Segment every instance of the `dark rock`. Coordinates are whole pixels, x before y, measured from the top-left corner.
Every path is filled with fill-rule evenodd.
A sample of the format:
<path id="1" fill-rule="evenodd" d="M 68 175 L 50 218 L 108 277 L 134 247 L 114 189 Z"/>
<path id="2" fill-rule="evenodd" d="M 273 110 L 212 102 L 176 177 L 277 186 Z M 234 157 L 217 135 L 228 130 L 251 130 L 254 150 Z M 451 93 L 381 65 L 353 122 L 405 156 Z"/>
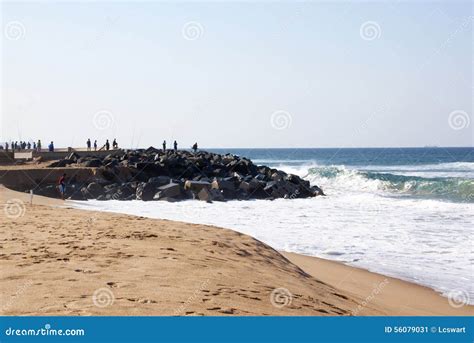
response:
<path id="1" fill-rule="evenodd" d="M 214 189 L 225 190 L 223 189 L 230 190 L 235 190 L 235 183 L 229 180 L 223 179 L 219 179 L 221 180 L 214 180 L 211 185 L 211 188 Z"/>
<path id="2" fill-rule="evenodd" d="M 225 201 L 224 197 L 220 191 L 215 189 L 211 189 L 203 188 L 197 194 L 198 199 L 204 201 L 208 202 L 217 201 Z"/>
<path id="3" fill-rule="evenodd" d="M 95 182 L 91 182 L 87 187 L 82 187 L 81 192 L 86 199 L 95 199 L 102 195 L 104 195 L 105 191 L 103 187 L 99 184 Z"/>
<path id="4" fill-rule="evenodd" d="M 47 167 L 56 168 L 63 168 L 69 165 L 70 164 L 74 163 L 74 161 L 67 159 L 62 159 L 64 160 L 60 160 L 52 163 Z"/>
<path id="5" fill-rule="evenodd" d="M 69 178 L 66 195 L 73 199 L 130 200 L 135 198 L 148 201 L 154 199 L 164 200 L 201 199 L 208 201 L 228 199 L 247 199 L 304 198 L 325 195 L 319 187 L 310 185 L 309 181 L 303 179 L 298 176 L 265 166 L 257 166 L 249 159 L 230 154 L 223 155 L 202 151 L 195 153 L 184 151 L 165 151 L 151 147 L 147 149 L 125 150 L 113 151 L 105 158 L 98 155 L 77 153 L 71 153 L 65 159 L 51 163 L 51 167 L 66 167 L 72 164 L 95 168 L 94 175 L 88 180 Z M 47 185 L 38 188 L 35 193 L 55 197 L 60 197 L 55 185 Z"/>
<path id="6" fill-rule="evenodd" d="M 157 184 L 158 187 L 171 183 L 171 178 L 167 176 L 156 176 L 158 177 L 153 177 L 148 180 L 148 182 L 154 183 Z"/>
<path id="7" fill-rule="evenodd" d="M 310 188 L 312 196 L 319 196 L 317 195 L 325 196 L 325 195 L 322 189 L 317 186 L 313 186 Z"/>
<path id="8" fill-rule="evenodd" d="M 142 182 L 137 187 L 136 192 L 136 196 L 137 200 L 149 201 L 153 199 L 157 189 L 156 184 L 152 183 L 148 183 Z"/>
<path id="9" fill-rule="evenodd" d="M 212 199 L 212 201 L 225 201 L 225 199 L 222 192 L 218 190 L 214 189 L 210 189 L 209 191 L 211 195 Z"/>
<path id="10" fill-rule="evenodd" d="M 281 180 L 282 181 L 274 181 L 268 182 L 264 190 L 268 194 L 274 198 L 294 198 L 299 197 L 300 193 L 299 187 L 294 184 L 290 182 Z"/>
<path id="11" fill-rule="evenodd" d="M 101 167 L 102 165 L 102 161 L 98 159 L 94 159 L 90 160 L 87 160 L 89 161 L 85 162 L 84 166 L 87 167 Z"/>
<path id="12" fill-rule="evenodd" d="M 132 183 L 126 183 L 118 188 L 112 195 L 113 200 L 130 200 L 135 199 L 136 195 L 136 184 L 134 188 Z"/>
<path id="13" fill-rule="evenodd" d="M 240 189 L 246 192 L 250 192 L 250 186 L 249 182 L 243 181 L 241 183 L 240 181 L 239 189 Z"/>
<path id="14" fill-rule="evenodd" d="M 181 197 L 182 194 L 180 185 L 176 183 L 169 183 L 169 184 L 159 187 L 157 192 L 156 193 L 153 198 L 155 200 L 160 200 L 164 198 L 177 198 Z"/>
<path id="15" fill-rule="evenodd" d="M 69 154 L 66 158 L 68 160 L 73 161 L 73 163 L 77 163 L 77 162 L 80 157 L 77 153 L 73 152 Z"/>
<path id="16" fill-rule="evenodd" d="M 193 181 L 187 180 L 184 185 L 184 189 L 186 190 L 190 190 L 194 192 L 198 192 L 203 189 L 209 189 L 211 188 L 211 184 L 209 182 L 205 181 Z"/>

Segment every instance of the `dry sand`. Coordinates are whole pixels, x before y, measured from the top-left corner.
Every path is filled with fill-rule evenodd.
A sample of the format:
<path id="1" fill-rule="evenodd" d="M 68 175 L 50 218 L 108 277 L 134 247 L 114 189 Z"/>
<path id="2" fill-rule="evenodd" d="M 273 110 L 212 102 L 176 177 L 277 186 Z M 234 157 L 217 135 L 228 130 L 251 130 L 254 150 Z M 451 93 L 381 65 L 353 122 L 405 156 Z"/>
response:
<path id="1" fill-rule="evenodd" d="M 366 299 L 386 277 L 333 262 L 292 254 L 283 255 L 254 238 L 226 229 L 132 216 L 72 209 L 67 202 L 35 196 L 33 204 L 29 204 L 29 195 L 11 191 L 0 186 L 0 250 L 1 258 L 0 315 L 442 315 L 473 315 L 472 307 L 453 308 L 447 305 L 447 300 L 431 290 L 390 278 L 388 283 L 377 296 Z"/>

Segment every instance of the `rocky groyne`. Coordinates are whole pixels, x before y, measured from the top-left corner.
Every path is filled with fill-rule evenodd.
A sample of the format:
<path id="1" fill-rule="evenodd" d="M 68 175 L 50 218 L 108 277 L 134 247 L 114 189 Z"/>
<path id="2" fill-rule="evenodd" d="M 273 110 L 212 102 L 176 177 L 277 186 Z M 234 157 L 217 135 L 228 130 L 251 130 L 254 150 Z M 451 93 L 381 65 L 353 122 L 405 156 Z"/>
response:
<path id="1" fill-rule="evenodd" d="M 67 169 L 66 175 L 67 184 L 66 197 L 73 200 L 85 200 L 89 199 L 106 200 L 137 200 L 150 201 L 155 200 L 174 201 L 190 199 L 213 201 L 286 198 L 291 199 L 312 197 L 325 194 L 320 188 L 295 175 L 265 166 L 255 165 L 250 159 L 229 154 L 224 155 L 203 151 L 195 153 L 187 151 L 163 151 L 151 147 L 145 150 L 117 150 L 104 157 L 93 156 L 81 157 L 77 153 L 72 153 L 64 159 L 51 163 L 48 167 Z M 37 194 L 53 197 L 58 197 L 57 184 L 41 184 L 33 191 Z M 79 168 L 94 168 L 93 176 L 86 181 L 77 181 L 73 171 Z"/>

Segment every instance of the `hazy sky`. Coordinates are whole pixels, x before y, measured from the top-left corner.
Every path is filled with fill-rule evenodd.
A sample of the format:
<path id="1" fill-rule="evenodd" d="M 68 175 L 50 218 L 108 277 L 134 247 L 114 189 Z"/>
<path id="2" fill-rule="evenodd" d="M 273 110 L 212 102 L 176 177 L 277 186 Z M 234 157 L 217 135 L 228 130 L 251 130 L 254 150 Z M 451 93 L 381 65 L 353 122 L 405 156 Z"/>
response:
<path id="1" fill-rule="evenodd" d="M 102 140 L 116 138 L 125 147 L 145 147 L 176 139 L 186 148 L 197 140 L 202 147 L 346 147 L 385 146 L 473 146 L 473 15 L 471 2 L 336 2 L 277 3 L 257 2 L 166 3 L 162 2 L 45 2 L 2 3 L 1 90 L 0 142 L 6 139 L 55 141 L 57 146 L 84 146 L 87 138 Z"/>

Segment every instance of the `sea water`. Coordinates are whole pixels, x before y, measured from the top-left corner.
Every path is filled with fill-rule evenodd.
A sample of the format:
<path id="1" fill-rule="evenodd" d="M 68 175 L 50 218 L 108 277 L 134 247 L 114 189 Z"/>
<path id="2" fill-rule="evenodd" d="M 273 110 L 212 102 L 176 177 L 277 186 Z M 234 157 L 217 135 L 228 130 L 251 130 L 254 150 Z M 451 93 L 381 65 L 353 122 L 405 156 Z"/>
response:
<path id="1" fill-rule="evenodd" d="M 474 239 L 474 148 L 381 148 L 377 149 L 209 149 L 219 153 L 230 153 L 251 158 L 255 164 L 271 166 L 298 175 L 323 188 L 327 196 L 305 199 L 290 199 L 216 202 L 211 204 L 192 200 L 175 203 L 131 201 L 99 201 L 77 202 L 77 207 L 219 226 L 232 229 L 252 236 L 280 250 L 299 253 L 338 261 L 430 287 L 447 296 L 454 296 L 472 304 L 474 300 Z"/>

